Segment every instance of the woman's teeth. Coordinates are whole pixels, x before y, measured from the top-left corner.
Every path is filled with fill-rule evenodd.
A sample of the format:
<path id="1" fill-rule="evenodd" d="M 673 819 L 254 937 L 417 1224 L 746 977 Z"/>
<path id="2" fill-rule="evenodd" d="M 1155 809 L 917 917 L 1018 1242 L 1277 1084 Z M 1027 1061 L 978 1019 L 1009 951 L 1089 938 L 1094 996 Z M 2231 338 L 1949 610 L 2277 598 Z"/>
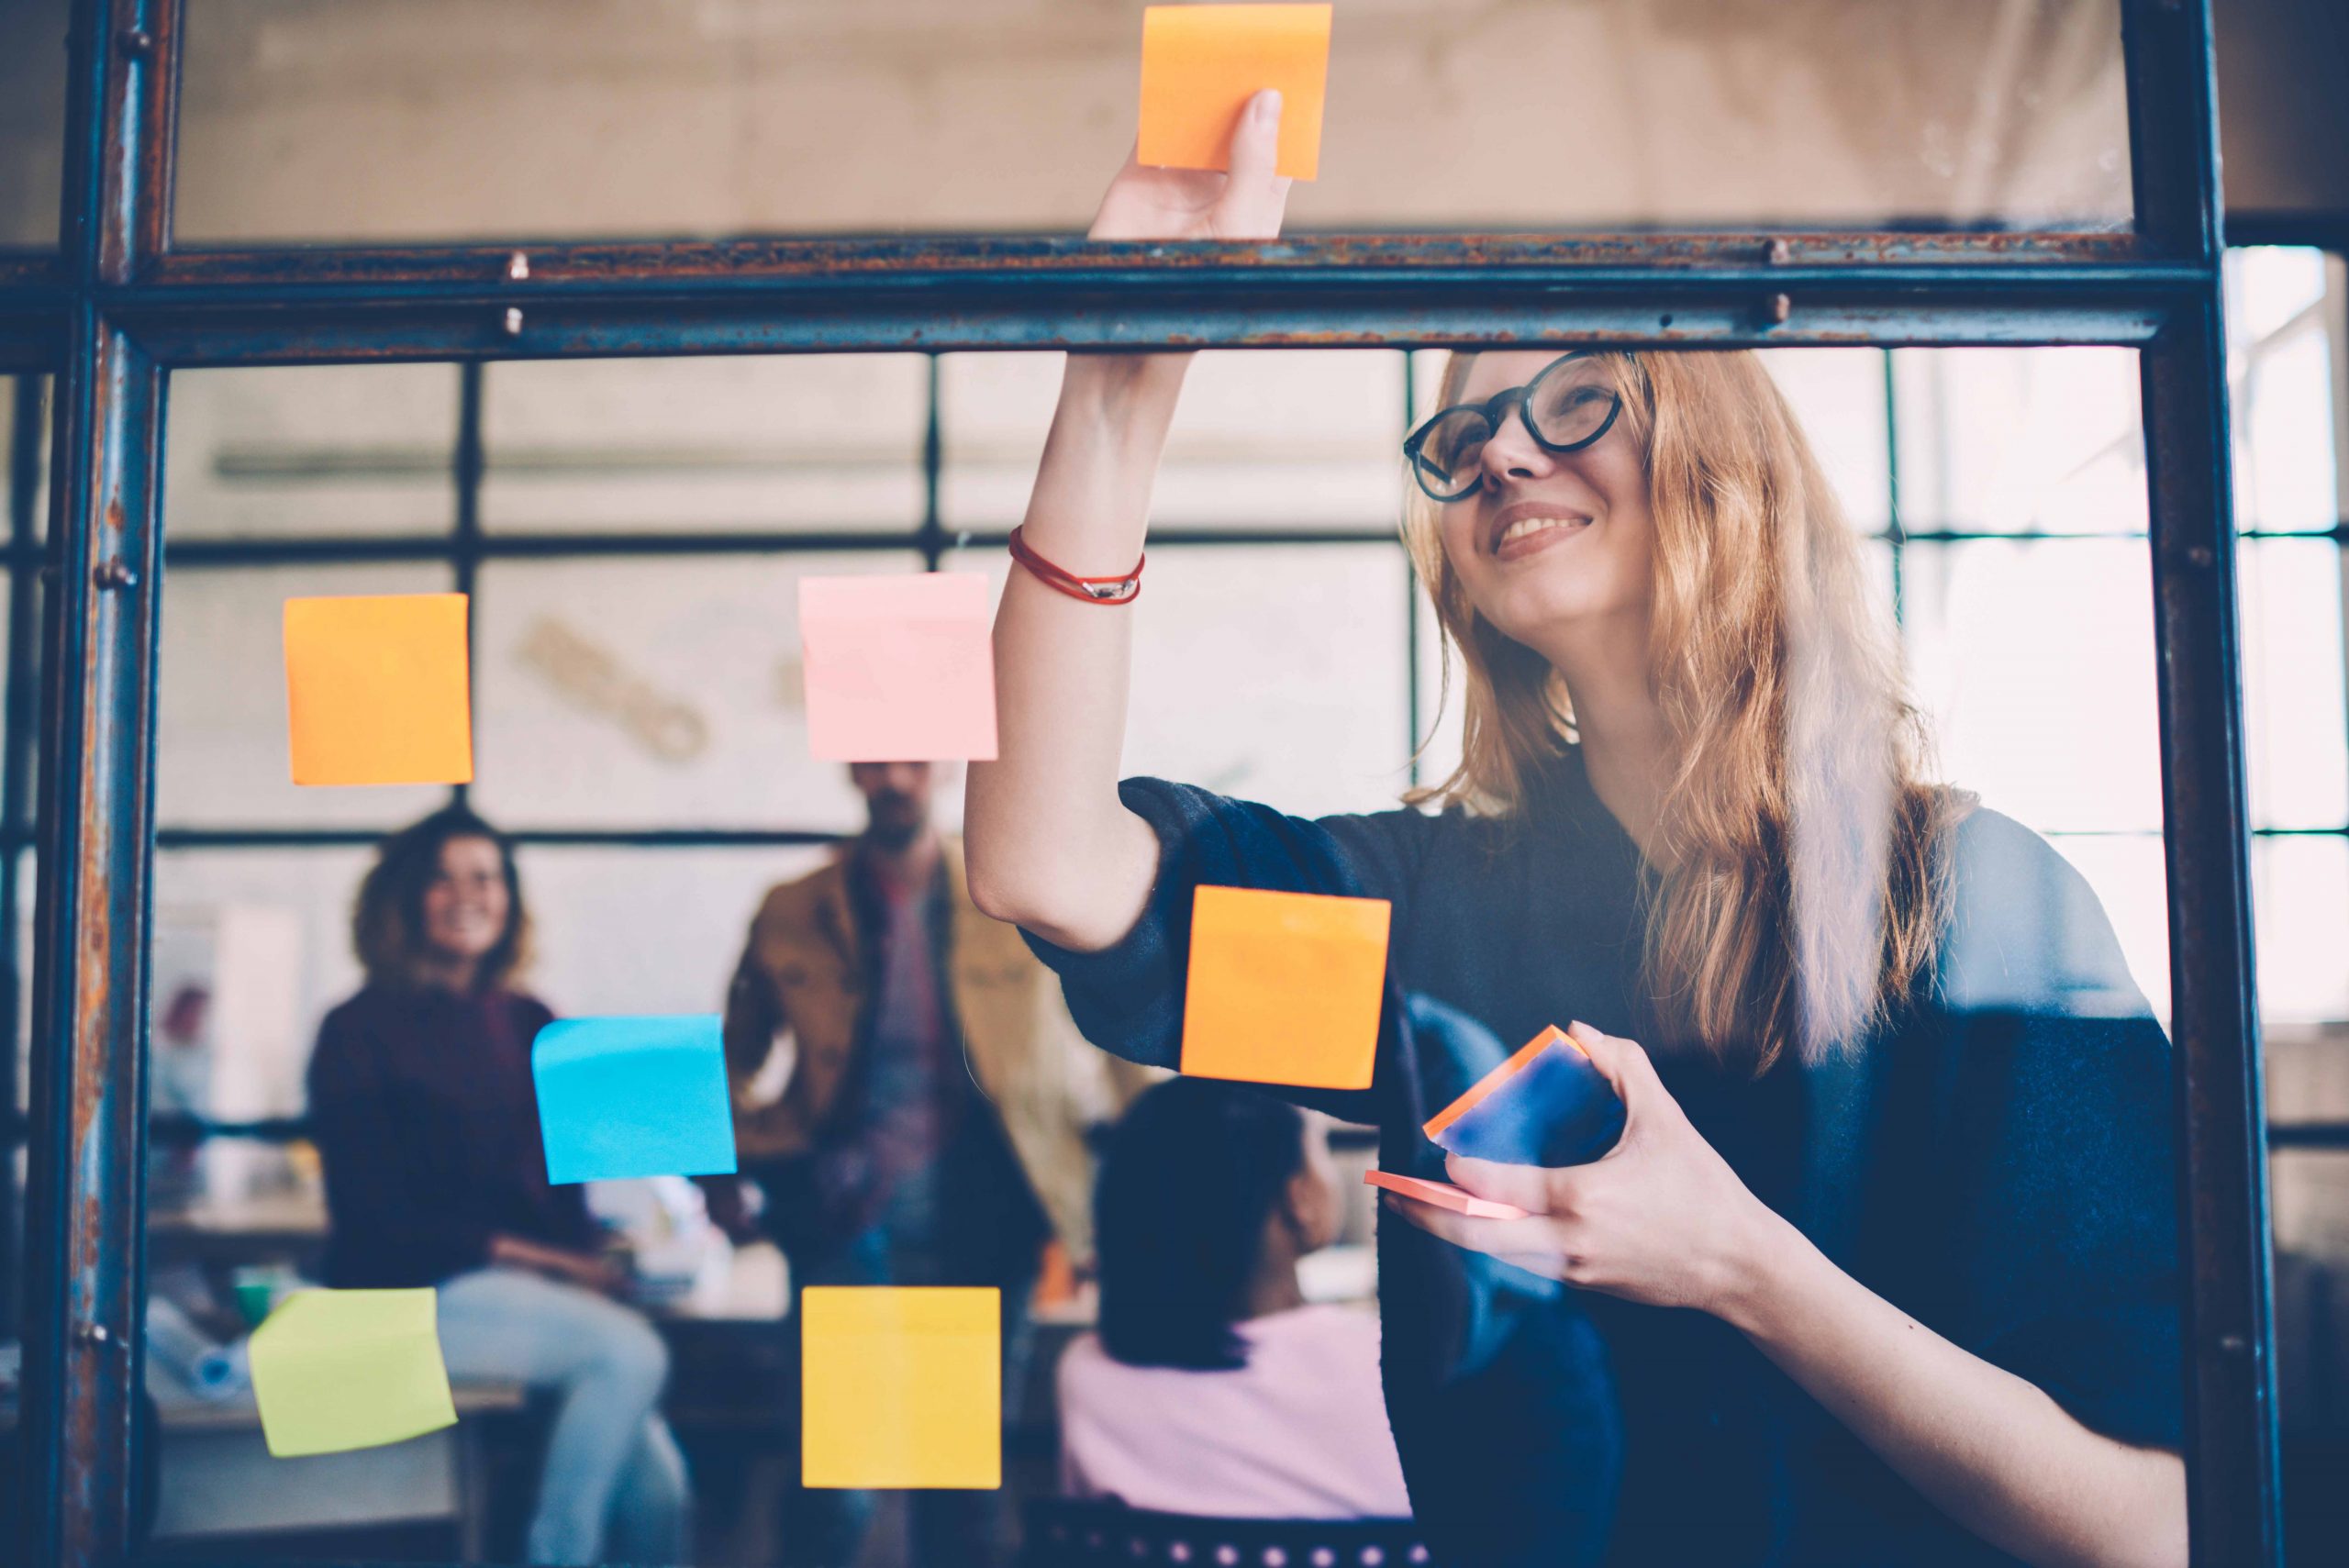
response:
<path id="1" fill-rule="evenodd" d="M 1494 549 L 1498 550 L 1520 539 L 1540 533 L 1558 529 L 1575 529 L 1587 525 L 1587 517 L 1526 517 L 1512 523 L 1497 540 Z"/>

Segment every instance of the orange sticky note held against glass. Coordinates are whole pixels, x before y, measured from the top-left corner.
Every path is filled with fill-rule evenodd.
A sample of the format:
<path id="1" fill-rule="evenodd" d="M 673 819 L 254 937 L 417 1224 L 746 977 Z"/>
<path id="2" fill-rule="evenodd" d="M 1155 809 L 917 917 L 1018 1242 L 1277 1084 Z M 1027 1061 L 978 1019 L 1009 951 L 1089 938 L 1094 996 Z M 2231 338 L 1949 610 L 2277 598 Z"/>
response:
<path id="1" fill-rule="evenodd" d="M 1372 1083 L 1392 907 L 1384 900 L 1201 885 L 1196 889 L 1180 1067 L 1186 1075 L 1332 1089 L 1363 1089 Z"/>
<path id="2" fill-rule="evenodd" d="M 1506 1203 L 1478 1197 L 1453 1184 L 1408 1176 L 1372 1168 L 1364 1174 L 1364 1184 L 1384 1189 L 1471 1218 L 1529 1218 L 1530 1212 Z"/>
<path id="3" fill-rule="evenodd" d="M 811 1488 L 896 1489 L 992 1489 L 1001 1486 L 1001 1294 L 992 1287 L 809 1287 L 801 1293 L 803 1354 L 803 1485 Z"/>
<path id="4" fill-rule="evenodd" d="M 820 760 L 853 762 L 995 759 L 997 753 L 988 583 L 980 573 L 802 579 L 798 586 L 806 706 L 812 754 Z"/>
<path id="5" fill-rule="evenodd" d="M 1227 170 L 1233 130 L 1245 106 L 1261 89 L 1278 89 L 1283 99 L 1276 172 L 1308 181 L 1316 178 L 1325 101 L 1332 7 L 1326 4 L 1151 6 L 1144 14 L 1138 162 L 1150 166 Z"/>
<path id="6" fill-rule="evenodd" d="M 462 594 L 289 598 L 283 612 L 292 779 L 299 786 L 467 783 L 473 776 L 466 628 L 469 599 Z"/>

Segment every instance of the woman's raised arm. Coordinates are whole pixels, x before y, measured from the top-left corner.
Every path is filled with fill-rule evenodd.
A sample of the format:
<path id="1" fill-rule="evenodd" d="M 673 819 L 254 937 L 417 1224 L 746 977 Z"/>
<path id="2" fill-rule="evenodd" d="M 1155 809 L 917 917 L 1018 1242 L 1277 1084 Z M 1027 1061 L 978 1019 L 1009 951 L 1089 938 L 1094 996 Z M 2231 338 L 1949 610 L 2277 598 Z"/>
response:
<path id="1" fill-rule="evenodd" d="M 1001 600 L 994 633 L 1000 755 L 970 770 L 965 827 L 970 890 L 982 909 L 1069 948 L 1096 951 L 1118 941 L 1141 913 L 1156 871 L 1157 843 L 1149 827 L 1121 806 L 1117 791 L 1129 685 L 1131 609 L 1081 604 L 1015 568 Z M 1025 520 L 1023 539 L 1041 557 L 1080 577 L 1127 573 L 1143 549 L 1151 494 L 1189 355 L 1072 353 Z M 1235 128 L 1230 173 L 1145 168 L 1130 160 L 1110 185 L 1090 232 L 1095 239 L 1260 239 L 1276 237 L 1290 181 L 1274 174 L 1279 113 L 1278 94 L 1258 94 Z"/>

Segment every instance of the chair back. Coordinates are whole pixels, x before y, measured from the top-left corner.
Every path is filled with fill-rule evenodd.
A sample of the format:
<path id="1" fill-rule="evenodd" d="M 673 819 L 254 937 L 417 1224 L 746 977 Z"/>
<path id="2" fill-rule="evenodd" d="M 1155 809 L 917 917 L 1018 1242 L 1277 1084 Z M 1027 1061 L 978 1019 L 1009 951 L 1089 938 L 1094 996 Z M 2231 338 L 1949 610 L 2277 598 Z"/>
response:
<path id="1" fill-rule="evenodd" d="M 1022 1568 L 1431 1568 L 1433 1560 L 1410 1518 L 1322 1520 L 1216 1518 L 1132 1509 L 1114 1501 L 1044 1497 L 1031 1500 L 1026 1511 Z"/>

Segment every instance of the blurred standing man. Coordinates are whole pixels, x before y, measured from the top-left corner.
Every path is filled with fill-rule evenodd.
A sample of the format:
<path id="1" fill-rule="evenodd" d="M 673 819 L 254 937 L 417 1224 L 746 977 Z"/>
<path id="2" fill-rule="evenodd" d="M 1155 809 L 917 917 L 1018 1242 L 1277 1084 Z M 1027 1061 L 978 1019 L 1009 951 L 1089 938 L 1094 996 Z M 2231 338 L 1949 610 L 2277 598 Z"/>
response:
<path id="1" fill-rule="evenodd" d="M 995 1285 L 1003 1291 L 1007 1411 L 1017 1396 L 1028 1300 L 1045 1240 L 1057 1234 L 1074 1260 L 1089 1260 L 1091 1160 L 1084 1135 L 1141 1085 L 1111 1078 L 1069 1019 L 1056 978 L 1030 954 L 1016 929 L 981 915 L 967 895 L 961 847 L 932 828 L 930 763 L 854 763 L 850 775 L 867 803 L 867 828 L 826 867 L 766 895 L 730 987 L 724 1024 L 742 1175 L 757 1181 L 766 1200 L 757 1223 L 788 1255 L 795 1290 L 808 1284 Z M 985 1563 L 996 1555 L 996 1493 L 941 1491 L 911 1494 L 917 1563 Z M 784 1554 L 793 1563 L 844 1568 L 854 1560 L 874 1507 L 871 1493 L 806 1492 L 785 1522 Z M 712 1211 L 738 1235 L 751 1230 L 738 1188 L 715 1183 Z M 781 1097 L 759 1104 L 751 1086 L 778 1050 L 788 1053 Z"/>

